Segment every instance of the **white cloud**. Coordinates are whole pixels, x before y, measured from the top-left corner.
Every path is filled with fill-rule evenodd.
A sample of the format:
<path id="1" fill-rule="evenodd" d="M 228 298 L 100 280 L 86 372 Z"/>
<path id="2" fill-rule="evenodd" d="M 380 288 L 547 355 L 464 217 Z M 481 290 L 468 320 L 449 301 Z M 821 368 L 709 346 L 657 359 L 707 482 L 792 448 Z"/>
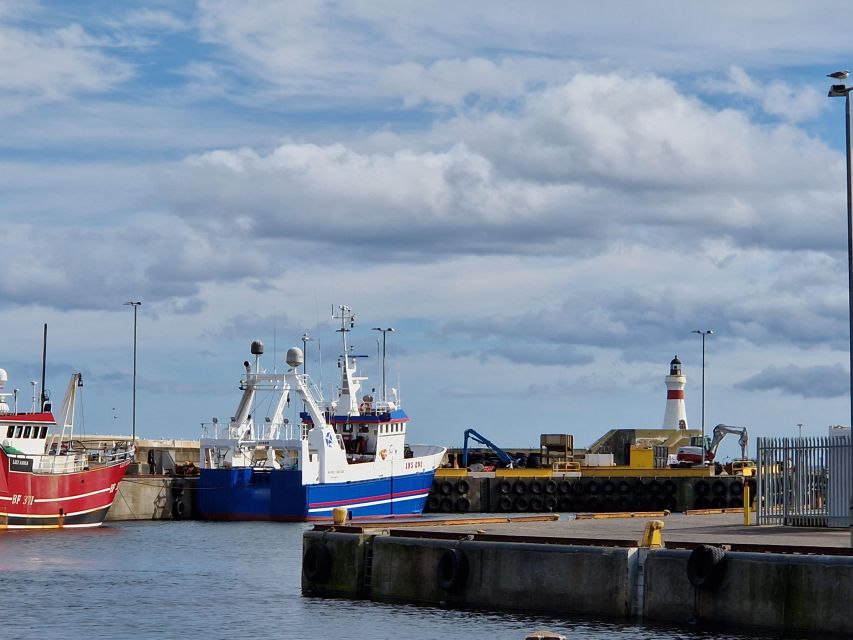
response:
<path id="1" fill-rule="evenodd" d="M 0 106 L 9 111 L 16 111 L 31 103 L 62 101 L 78 94 L 106 92 L 132 75 L 131 66 L 102 52 L 99 47 L 101 42 L 89 34 L 78 24 L 71 24 L 61 28 L 49 29 L 38 32 L 0 25 L 0 67 L 4 70 L 0 77 Z"/>
<path id="2" fill-rule="evenodd" d="M 767 113 L 794 122 L 812 119 L 820 113 L 825 106 L 825 94 L 812 86 L 793 87 L 786 83 L 775 80 L 767 83 L 756 81 L 739 66 L 731 66 L 726 81 L 708 81 L 704 84 L 708 90 L 744 97 L 754 101 Z"/>

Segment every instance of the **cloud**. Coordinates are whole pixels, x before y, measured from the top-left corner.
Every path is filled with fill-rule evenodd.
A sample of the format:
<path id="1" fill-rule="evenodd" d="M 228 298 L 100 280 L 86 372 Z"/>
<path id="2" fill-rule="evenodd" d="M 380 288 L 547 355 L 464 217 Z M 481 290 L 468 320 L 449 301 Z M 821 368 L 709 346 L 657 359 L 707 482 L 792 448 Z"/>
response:
<path id="1" fill-rule="evenodd" d="M 826 101 L 824 93 L 809 86 L 793 87 L 777 80 L 766 82 L 757 82 L 741 67 L 734 65 L 729 69 L 726 81 L 708 81 L 702 84 L 709 90 L 743 97 L 757 102 L 766 113 L 783 118 L 792 122 L 798 122 L 811 119 L 818 115 L 825 106 Z"/>
<path id="2" fill-rule="evenodd" d="M 769 367 L 743 381 L 739 386 L 743 389 L 749 391 L 778 391 L 784 394 L 796 395 L 805 398 L 833 398 L 848 395 L 850 391 L 849 382 L 849 371 L 842 364 L 804 367 L 793 365 L 781 367 Z"/>
<path id="3" fill-rule="evenodd" d="M 86 32 L 79 24 L 35 31 L 0 24 L 0 65 L 4 70 L 0 77 L 0 108 L 8 112 L 15 112 L 35 103 L 60 102 L 80 94 L 102 93 L 129 79 L 133 74 L 132 66 L 101 51 L 104 42 Z"/>

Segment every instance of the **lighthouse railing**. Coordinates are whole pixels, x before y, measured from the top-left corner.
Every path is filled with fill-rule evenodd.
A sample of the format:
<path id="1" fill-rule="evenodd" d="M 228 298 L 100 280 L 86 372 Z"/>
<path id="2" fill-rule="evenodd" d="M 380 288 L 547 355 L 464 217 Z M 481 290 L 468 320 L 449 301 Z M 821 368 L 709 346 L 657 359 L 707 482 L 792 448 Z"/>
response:
<path id="1" fill-rule="evenodd" d="M 853 482 L 853 470 L 850 463 L 850 437 L 845 434 L 825 437 L 790 438 L 757 438 L 757 471 L 757 521 L 759 525 L 769 524 L 798 526 L 845 527 L 850 525 L 848 508 Z"/>

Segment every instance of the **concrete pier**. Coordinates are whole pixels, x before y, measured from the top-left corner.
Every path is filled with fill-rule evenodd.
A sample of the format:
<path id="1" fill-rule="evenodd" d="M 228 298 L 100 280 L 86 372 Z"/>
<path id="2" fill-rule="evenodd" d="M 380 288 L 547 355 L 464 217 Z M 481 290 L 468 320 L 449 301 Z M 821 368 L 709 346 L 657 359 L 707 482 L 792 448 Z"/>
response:
<path id="1" fill-rule="evenodd" d="M 127 475 L 120 483 L 113 503 L 107 515 L 106 521 L 137 520 L 186 519 L 194 517 L 194 495 L 196 478 L 155 475 Z"/>
<path id="2" fill-rule="evenodd" d="M 555 520 L 544 522 L 474 520 L 461 526 L 426 520 L 407 526 L 393 523 L 340 527 L 319 525 L 304 534 L 302 589 L 306 594 L 366 598 L 380 601 L 556 614 L 581 614 L 634 620 L 717 626 L 739 630 L 750 627 L 777 631 L 853 635 L 853 621 L 846 606 L 853 595 L 853 555 L 846 530 L 744 527 L 742 513 L 707 516 L 674 515 L 664 519 L 664 549 L 638 547 L 647 518 L 603 520 Z M 709 557 L 705 544 L 716 547 Z"/>

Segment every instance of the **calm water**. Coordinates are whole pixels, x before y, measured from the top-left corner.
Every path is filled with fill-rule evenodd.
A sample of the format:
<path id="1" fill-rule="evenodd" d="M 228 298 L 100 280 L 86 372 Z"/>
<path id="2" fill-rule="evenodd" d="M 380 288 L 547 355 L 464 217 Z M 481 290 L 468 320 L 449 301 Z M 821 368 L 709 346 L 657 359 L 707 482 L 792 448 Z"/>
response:
<path id="1" fill-rule="evenodd" d="M 422 640 L 476 639 L 521 640 L 531 630 L 542 628 L 557 630 L 571 640 L 672 640 L 676 639 L 761 640 L 770 636 L 690 632 L 685 629 L 634 626 L 586 620 L 457 611 L 426 607 L 385 605 L 359 601 L 306 598 L 300 592 L 301 536 L 307 525 L 267 523 L 138 522 L 116 523 L 94 530 L 43 532 L 0 532 L 0 610 L 3 640 L 42 638 L 121 638 L 172 640 L 234 638 L 300 639 L 305 638 Z"/>

